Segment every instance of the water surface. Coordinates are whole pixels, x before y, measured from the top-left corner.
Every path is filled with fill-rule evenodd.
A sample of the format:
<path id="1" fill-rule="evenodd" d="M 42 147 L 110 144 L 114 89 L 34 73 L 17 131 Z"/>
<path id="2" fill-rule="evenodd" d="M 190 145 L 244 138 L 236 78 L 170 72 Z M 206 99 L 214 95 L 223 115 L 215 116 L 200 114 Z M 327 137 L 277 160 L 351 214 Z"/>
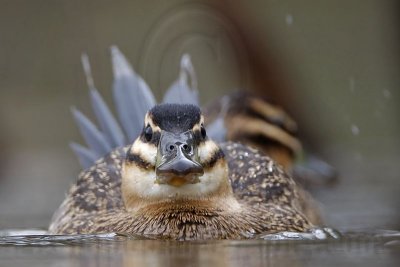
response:
<path id="1" fill-rule="evenodd" d="M 283 240 L 277 241 L 256 239 L 252 240 L 193 241 L 189 242 L 149 240 L 114 234 L 55 236 L 45 235 L 41 231 L 32 232 L 33 235 L 20 235 L 15 231 L 8 233 L 13 235 L 8 235 L 3 231 L 0 237 L 0 266 L 69 266 L 73 265 L 82 266 L 241 266 L 338 266 L 346 265 L 359 266 L 397 266 L 400 262 L 400 231 L 384 231 L 352 232 L 344 233 L 340 239 L 331 238 L 323 240 Z"/>

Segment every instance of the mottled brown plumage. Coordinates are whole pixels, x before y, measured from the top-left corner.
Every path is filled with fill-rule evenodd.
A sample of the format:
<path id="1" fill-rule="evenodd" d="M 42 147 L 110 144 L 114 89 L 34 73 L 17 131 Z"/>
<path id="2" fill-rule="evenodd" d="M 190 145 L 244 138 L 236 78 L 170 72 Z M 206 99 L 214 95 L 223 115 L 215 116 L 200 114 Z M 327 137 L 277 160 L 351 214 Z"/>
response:
<path id="1" fill-rule="evenodd" d="M 91 168 L 82 172 L 77 181 L 71 188 L 67 197 L 52 219 L 49 231 L 55 234 L 95 233 L 106 232 L 120 232 L 153 237 L 163 239 L 188 240 L 199 239 L 233 239 L 250 238 L 257 234 L 285 231 L 302 232 L 314 227 L 309 218 L 315 211 L 312 207 L 312 201 L 281 168 L 274 163 L 270 158 L 253 149 L 240 144 L 228 142 L 220 145 L 225 154 L 225 159 L 229 167 L 229 177 L 235 197 L 240 205 L 240 209 L 229 209 L 230 203 L 191 200 L 187 201 L 182 200 L 162 202 L 150 205 L 136 212 L 134 216 L 126 208 L 123 201 L 121 190 L 121 170 L 128 148 L 119 148 L 100 160 Z"/>

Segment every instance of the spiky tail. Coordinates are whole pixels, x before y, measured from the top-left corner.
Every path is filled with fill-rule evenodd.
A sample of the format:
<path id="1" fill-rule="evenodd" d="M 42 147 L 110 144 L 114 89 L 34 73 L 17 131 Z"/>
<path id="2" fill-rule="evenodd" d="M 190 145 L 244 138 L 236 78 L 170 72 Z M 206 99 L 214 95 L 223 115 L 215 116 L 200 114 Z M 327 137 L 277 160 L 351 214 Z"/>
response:
<path id="1" fill-rule="evenodd" d="M 114 103 L 118 119 L 116 119 L 108 106 L 95 87 L 87 54 L 82 54 L 82 62 L 86 77 L 90 96 L 92 109 L 99 127 L 94 123 L 89 120 L 86 116 L 74 107 L 72 109 L 73 116 L 88 147 L 72 142 L 70 146 L 78 158 L 83 168 L 88 168 L 98 159 L 110 152 L 117 147 L 124 146 L 134 141 L 142 129 L 143 119 L 147 111 L 156 104 L 155 97 L 147 84 L 133 69 L 124 56 L 116 46 L 112 46 L 111 51 L 114 78 L 113 87 L 113 93 Z M 189 55 L 184 54 L 181 60 L 181 67 L 178 79 L 170 86 L 165 95 L 163 101 L 165 103 L 187 103 L 199 105 L 196 76 Z M 190 79 L 191 85 L 188 84 Z"/>

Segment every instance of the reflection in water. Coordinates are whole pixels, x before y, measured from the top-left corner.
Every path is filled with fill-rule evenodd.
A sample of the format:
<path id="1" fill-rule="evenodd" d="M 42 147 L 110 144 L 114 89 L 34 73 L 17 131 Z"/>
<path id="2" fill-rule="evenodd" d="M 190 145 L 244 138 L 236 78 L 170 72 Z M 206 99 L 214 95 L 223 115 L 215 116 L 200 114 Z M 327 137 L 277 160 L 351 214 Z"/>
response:
<path id="1" fill-rule="evenodd" d="M 114 234 L 62 236 L 37 235 L 13 236 L 5 236 L 0 232 L 0 265 L 8 266 L 11 264 L 21 266 L 69 265 L 86 266 L 197 266 L 295 266 L 313 265 L 318 266 L 338 265 L 353 262 L 359 262 L 364 266 L 383 266 L 394 265 L 400 261 L 400 231 L 376 231 L 365 233 L 346 233 L 339 239 L 288 241 L 245 240 L 237 241 L 229 240 L 204 242 L 200 241 L 188 242 L 148 240 Z"/>

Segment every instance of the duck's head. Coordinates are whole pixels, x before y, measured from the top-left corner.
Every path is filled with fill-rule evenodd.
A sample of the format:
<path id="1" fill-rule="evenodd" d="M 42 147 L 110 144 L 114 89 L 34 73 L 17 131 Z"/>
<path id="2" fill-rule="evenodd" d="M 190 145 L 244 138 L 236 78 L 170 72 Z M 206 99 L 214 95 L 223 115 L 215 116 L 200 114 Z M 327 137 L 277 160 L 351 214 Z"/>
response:
<path id="1" fill-rule="evenodd" d="M 144 119 L 144 126 L 140 135 L 133 143 L 128 151 L 122 172 L 122 193 L 127 209 L 135 209 L 147 204 L 186 200 L 203 200 L 218 199 L 233 195 L 228 176 L 227 165 L 222 151 L 215 142 L 208 138 L 204 125 L 204 119 L 199 108 L 193 105 L 173 104 L 162 104 L 154 107 L 147 113 Z"/>

